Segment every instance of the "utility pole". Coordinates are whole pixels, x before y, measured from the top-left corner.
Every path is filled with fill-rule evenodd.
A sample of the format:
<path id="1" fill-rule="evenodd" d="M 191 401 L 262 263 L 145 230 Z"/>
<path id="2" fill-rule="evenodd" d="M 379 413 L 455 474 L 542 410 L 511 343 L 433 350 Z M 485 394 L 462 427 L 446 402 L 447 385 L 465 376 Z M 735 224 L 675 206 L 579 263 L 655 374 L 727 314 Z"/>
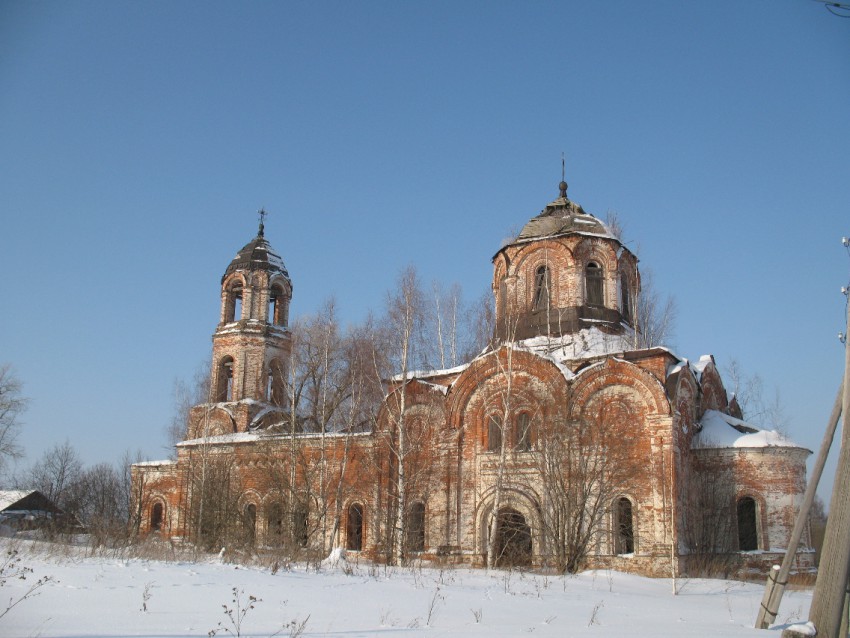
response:
<path id="1" fill-rule="evenodd" d="M 850 302 L 847 306 L 847 326 L 844 333 L 845 353 L 845 367 L 842 403 L 843 425 L 840 451 L 819 570 L 808 620 L 815 626 L 818 638 L 839 638 L 845 609 L 845 600 L 850 569 L 850 415 L 850 346 L 847 342 L 847 336 L 850 331 Z M 850 240 L 842 238 L 845 247 L 850 246 Z M 847 296 L 849 290 L 845 288 L 841 291 Z"/>

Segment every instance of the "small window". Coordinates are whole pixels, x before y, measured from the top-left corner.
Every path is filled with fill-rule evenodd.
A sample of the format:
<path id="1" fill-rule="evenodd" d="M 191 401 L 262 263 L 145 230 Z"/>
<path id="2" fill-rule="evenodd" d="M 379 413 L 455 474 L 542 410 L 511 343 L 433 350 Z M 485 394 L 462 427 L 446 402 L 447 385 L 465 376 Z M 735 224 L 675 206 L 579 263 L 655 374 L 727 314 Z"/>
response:
<path id="1" fill-rule="evenodd" d="M 421 502 L 415 502 L 409 507 L 406 534 L 406 551 L 417 552 L 425 551 L 425 505 Z"/>
<path id="2" fill-rule="evenodd" d="M 252 503 L 247 503 L 244 508 L 244 517 L 243 519 L 249 540 L 253 544 L 255 538 L 256 532 L 257 509 L 256 505 Z"/>
<path id="3" fill-rule="evenodd" d="M 284 405 L 285 392 L 284 383 L 284 373 L 283 364 L 277 359 L 270 361 L 267 378 L 266 391 L 266 400 L 273 405 L 280 407 Z"/>
<path id="4" fill-rule="evenodd" d="M 516 417 L 516 438 L 515 447 L 517 451 L 530 451 L 532 446 L 531 433 L 531 419 L 529 413 L 523 412 Z"/>
<path id="5" fill-rule="evenodd" d="M 272 545 L 281 545 L 284 539 L 284 515 L 282 506 L 277 503 L 273 503 L 269 508 L 266 519 L 267 537 L 267 542 Z"/>
<path id="6" fill-rule="evenodd" d="M 225 300 L 225 323 L 229 323 L 241 320 L 242 316 L 242 306 L 243 290 L 241 281 L 236 280 L 228 287 Z"/>
<path id="7" fill-rule="evenodd" d="M 502 426 L 501 417 L 495 414 L 490 416 L 488 421 L 487 442 L 487 450 L 492 452 L 501 450 L 502 440 Z"/>
<path id="8" fill-rule="evenodd" d="M 219 365 L 217 379 L 217 383 L 216 402 L 227 402 L 233 400 L 233 359 L 229 356 L 223 358 Z"/>
<path id="9" fill-rule="evenodd" d="M 269 295 L 268 318 L 268 322 L 275 325 L 286 326 L 287 324 L 288 305 L 286 296 L 283 287 L 278 284 L 274 284 L 271 289 Z"/>
<path id="10" fill-rule="evenodd" d="M 540 266 L 535 273 L 534 293 L 532 307 L 533 310 L 543 310 L 550 308 L 550 299 L 551 281 L 550 272 L 547 266 Z"/>
<path id="11" fill-rule="evenodd" d="M 162 528 L 164 517 L 164 508 L 162 502 L 156 502 L 151 509 L 150 529 L 153 531 L 160 531 Z"/>
<path id="12" fill-rule="evenodd" d="M 756 503 L 754 499 L 750 497 L 743 497 L 738 500 L 737 509 L 738 538 L 740 551 L 753 551 L 758 550 L 758 542 L 756 509 Z"/>
<path id="13" fill-rule="evenodd" d="M 621 313 L 624 320 L 631 322 L 632 320 L 632 303 L 628 278 L 623 275 L 621 277 Z"/>
<path id="14" fill-rule="evenodd" d="M 604 305 L 603 296 L 603 273 L 601 268 L 594 262 L 589 262 L 585 269 L 585 282 L 586 304 L 600 306 Z"/>
<path id="15" fill-rule="evenodd" d="M 634 532 L 632 502 L 627 498 L 624 497 L 617 500 L 615 508 L 615 554 L 630 554 L 634 552 Z"/>
<path id="16" fill-rule="evenodd" d="M 307 506 L 303 504 L 299 504 L 294 511 L 294 528 L 293 533 L 296 544 L 301 547 L 305 547 L 308 545 L 309 537 L 308 520 L 309 512 Z"/>
<path id="17" fill-rule="evenodd" d="M 352 503 L 348 509 L 346 548 L 353 551 L 361 551 L 363 546 L 363 522 L 364 514 L 362 505 L 358 503 Z"/>

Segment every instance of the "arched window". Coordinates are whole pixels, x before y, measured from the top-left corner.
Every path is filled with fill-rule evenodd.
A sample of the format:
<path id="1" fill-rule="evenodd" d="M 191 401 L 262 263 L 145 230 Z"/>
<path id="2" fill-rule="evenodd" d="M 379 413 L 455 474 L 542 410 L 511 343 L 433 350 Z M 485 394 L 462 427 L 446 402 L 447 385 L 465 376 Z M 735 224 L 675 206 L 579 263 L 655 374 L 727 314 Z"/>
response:
<path id="1" fill-rule="evenodd" d="M 352 503 L 348 509 L 348 516 L 346 532 L 346 549 L 354 551 L 358 551 L 362 550 L 363 544 L 363 521 L 364 515 L 363 506 L 358 503 Z"/>
<path id="2" fill-rule="evenodd" d="M 286 326 L 288 322 L 288 301 L 283 287 L 279 284 L 275 284 L 271 287 L 269 295 L 268 318 L 268 322 L 275 325 Z"/>
<path id="3" fill-rule="evenodd" d="M 603 290 L 603 273 L 601 267 L 597 264 L 593 262 L 589 262 L 585 268 L 585 290 L 586 298 L 585 300 L 588 305 L 595 305 L 600 306 L 604 305 Z"/>
<path id="4" fill-rule="evenodd" d="M 278 503 L 274 503 L 269 506 L 266 517 L 266 523 L 267 543 L 271 545 L 281 545 L 284 539 L 284 516 L 283 507 Z"/>
<path id="5" fill-rule="evenodd" d="M 151 531 L 159 531 L 162 529 L 164 518 L 164 505 L 160 502 L 155 502 L 151 509 L 150 527 Z"/>
<path id="6" fill-rule="evenodd" d="M 225 301 L 225 315 L 224 319 L 225 323 L 229 323 L 241 320 L 242 316 L 242 308 L 243 290 L 241 281 L 237 279 L 228 286 Z"/>
<path id="7" fill-rule="evenodd" d="M 537 268 L 535 273 L 534 289 L 532 307 L 534 311 L 548 309 L 550 305 L 551 275 L 548 267 L 544 265 Z"/>
<path id="8" fill-rule="evenodd" d="M 276 406 L 283 406 L 285 398 L 284 377 L 283 365 L 280 360 L 274 359 L 269 364 L 266 388 L 266 398 L 268 402 Z"/>
<path id="9" fill-rule="evenodd" d="M 406 535 L 406 551 L 417 552 L 425 551 L 425 505 L 421 502 L 414 502 L 409 508 L 408 513 Z"/>
<path id="10" fill-rule="evenodd" d="M 738 543 L 740 551 L 754 551 L 759 549 L 757 527 L 757 509 L 755 500 L 750 497 L 741 497 L 737 503 L 737 513 Z"/>
<path id="11" fill-rule="evenodd" d="M 614 528 L 615 554 L 632 554 L 635 550 L 634 537 L 633 511 L 631 502 L 628 498 L 622 497 L 616 500 L 614 516 Z"/>
<path id="12" fill-rule="evenodd" d="M 216 402 L 227 402 L 233 400 L 233 358 L 228 356 L 222 359 L 218 368 L 216 394 Z"/>
<path id="13" fill-rule="evenodd" d="M 621 314 L 624 320 L 631 322 L 632 320 L 632 301 L 630 291 L 628 278 L 622 273 L 620 281 L 620 290 Z"/>
<path id="14" fill-rule="evenodd" d="M 309 511 L 307 505 L 301 503 L 296 506 L 293 515 L 293 534 L 295 543 L 302 548 L 308 546 L 309 536 L 308 523 Z"/>
<path id="15" fill-rule="evenodd" d="M 531 426 L 531 420 L 530 416 L 527 412 L 523 412 L 516 416 L 515 447 L 516 451 L 530 451 L 532 447 Z"/>
<path id="16" fill-rule="evenodd" d="M 250 543 L 253 544 L 256 536 L 256 529 L 257 509 L 256 505 L 252 503 L 249 503 L 245 505 L 243 512 L 245 518 L 243 518 L 248 537 Z"/>
<path id="17" fill-rule="evenodd" d="M 492 452 L 501 450 L 502 440 L 502 425 L 501 416 L 494 414 L 488 418 L 487 443 L 487 450 Z"/>

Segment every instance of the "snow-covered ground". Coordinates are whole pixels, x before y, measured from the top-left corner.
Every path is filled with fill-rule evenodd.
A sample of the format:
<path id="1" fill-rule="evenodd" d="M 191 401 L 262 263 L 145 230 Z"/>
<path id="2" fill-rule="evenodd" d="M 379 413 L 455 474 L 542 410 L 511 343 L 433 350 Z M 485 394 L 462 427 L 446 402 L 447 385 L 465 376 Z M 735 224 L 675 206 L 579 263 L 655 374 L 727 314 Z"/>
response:
<path id="1" fill-rule="evenodd" d="M 752 629 L 763 590 L 761 585 L 722 580 L 686 579 L 677 581 L 678 595 L 672 595 L 672 581 L 601 571 L 565 577 L 516 572 L 461 569 L 394 568 L 342 562 L 310 570 L 301 565 L 276 570 L 242 567 L 214 558 L 202 563 L 183 561 L 167 562 L 121 558 L 75 556 L 3 538 L 0 543 L 4 556 L 13 543 L 26 565 L 34 570 L 25 580 L 9 579 L 0 588 L 0 613 L 41 576 L 53 579 L 37 591 L 38 595 L 21 602 L 0 619 L 0 637 L 205 636 L 215 629 L 219 636 L 238 633 L 225 612 L 225 606 L 238 616 L 233 590 L 242 609 L 253 595 L 258 599 L 242 618 L 239 633 L 243 636 L 295 636 L 292 627 L 306 621 L 302 637 L 335 636 L 350 638 L 365 636 L 397 637 L 465 635 L 488 636 L 627 636 L 635 638 L 697 636 L 779 636 L 782 627 L 807 617 L 811 591 L 787 591 L 777 620 L 781 623 L 766 632 Z"/>

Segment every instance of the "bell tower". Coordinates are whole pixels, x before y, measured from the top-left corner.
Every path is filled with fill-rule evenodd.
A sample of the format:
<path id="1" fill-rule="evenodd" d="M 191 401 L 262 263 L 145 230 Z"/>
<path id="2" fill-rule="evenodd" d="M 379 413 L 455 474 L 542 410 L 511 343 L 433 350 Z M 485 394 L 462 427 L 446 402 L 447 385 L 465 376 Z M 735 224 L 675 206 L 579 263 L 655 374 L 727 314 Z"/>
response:
<path id="1" fill-rule="evenodd" d="M 261 210 L 257 235 L 238 252 L 226 269 L 221 280 L 221 305 L 219 322 L 212 337 L 213 343 L 209 398 L 207 404 L 194 408 L 190 418 L 189 439 L 261 429 L 282 420 L 286 402 L 285 382 L 291 349 L 291 336 L 288 328 L 292 283 L 282 260 L 263 235 L 265 211 Z"/>

